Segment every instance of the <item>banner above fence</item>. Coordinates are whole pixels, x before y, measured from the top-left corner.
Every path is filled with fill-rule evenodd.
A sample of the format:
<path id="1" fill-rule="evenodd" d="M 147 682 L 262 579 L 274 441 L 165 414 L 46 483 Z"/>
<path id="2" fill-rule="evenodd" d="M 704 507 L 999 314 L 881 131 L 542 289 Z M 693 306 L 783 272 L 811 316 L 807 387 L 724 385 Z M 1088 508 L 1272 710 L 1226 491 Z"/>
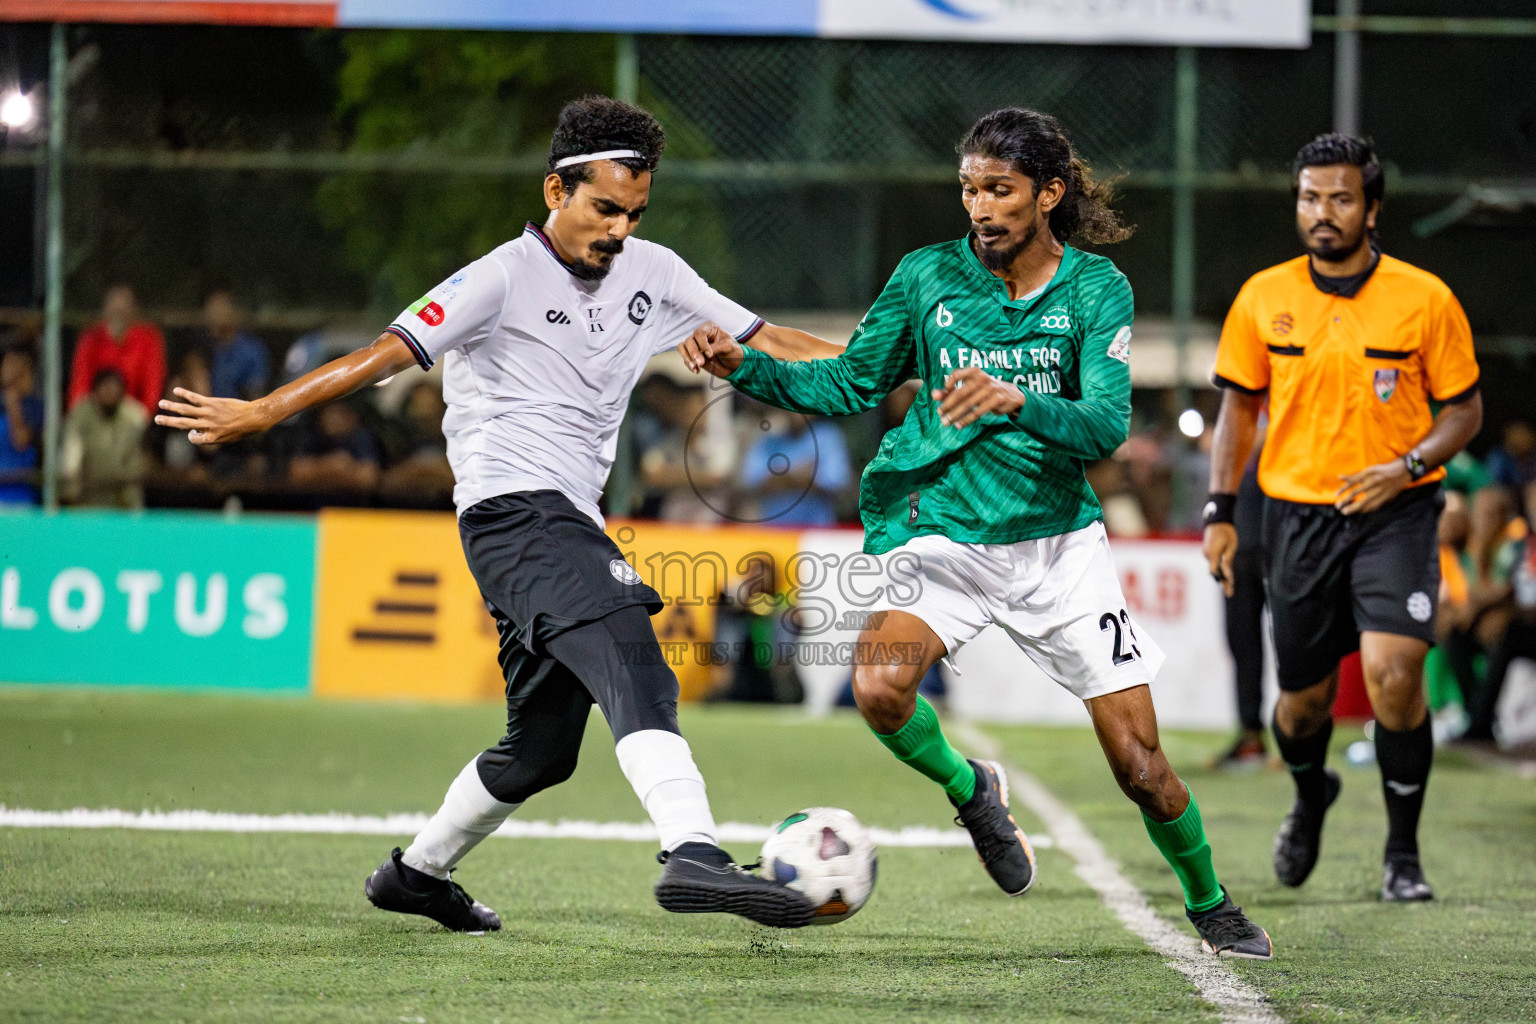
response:
<path id="1" fill-rule="evenodd" d="M 820 0 L 818 35 L 836 37 L 1091 44 L 1118 43 L 1178 45 L 1306 48 L 1310 42 L 1310 0 Z"/>
<path id="2" fill-rule="evenodd" d="M 552 4 L 545 0 L 439 0 L 429 5 L 413 0 L 11 0 L 0 0 L 0 20 L 22 21 L 207 23 L 305 26 L 460 28 L 513 30 L 811 36 L 856 38 L 1093 44 L 1134 44 L 1304 48 L 1310 44 L 1310 0 L 780 0 L 774 3 L 748 0 L 586 0 L 579 4 Z"/>

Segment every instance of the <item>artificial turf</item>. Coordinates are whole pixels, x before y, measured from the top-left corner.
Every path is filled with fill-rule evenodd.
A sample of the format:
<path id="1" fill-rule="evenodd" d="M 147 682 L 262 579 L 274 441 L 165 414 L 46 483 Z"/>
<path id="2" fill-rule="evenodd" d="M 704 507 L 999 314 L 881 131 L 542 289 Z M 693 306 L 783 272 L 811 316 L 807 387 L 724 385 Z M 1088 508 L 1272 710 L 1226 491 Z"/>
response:
<path id="1" fill-rule="evenodd" d="M 452 935 L 423 920 L 382 914 L 362 899 L 361 880 L 400 838 L 0 828 L 0 1020 L 731 1021 L 1097 1021 L 1217 1019 L 1187 982 L 1120 925 L 1054 848 L 1040 851 L 1041 883 L 1023 900 L 1004 898 L 966 849 L 884 849 L 875 898 L 852 920 L 834 927 L 775 933 L 729 917 L 665 915 L 649 898 L 657 867 L 646 843 L 491 839 L 467 859 L 457 879 L 501 913 L 507 927 L 483 938 Z M 1532 1017 L 1536 785 L 1447 758 L 1431 784 L 1425 863 L 1443 898 L 1431 907 L 1380 907 L 1372 897 L 1382 818 L 1374 773 L 1349 771 L 1316 876 L 1302 891 L 1281 890 L 1268 873 L 1268 841 L 1289 797 L 1283 776 L 1216 777 L 1192 769 L 1222 738 L 1181 734 L 1167 738 L 1171 757 L 1198 790 L 1224 882 L 1276 936 L 1277 960 L 1237 968 L 1292 1020 L 1518 1020 Z M 157 693 L 0 689 L 0 804 L 36 809 L 99 808 L 374 814 L 432 811 L 458 768 L 498 734 L 499 710 Z M 810 721 L 791 711 L 689 708 L 682 716 L 719 820 L 769 822 L 805 805 L 843 805 L 873 826 L 948 825 L 953 811 L 936 788 L 893 760 L 851 715 Z M 1078 812 L 1162 912 L 1178 920 L 1177 888 L 1114 786 L 1086 729 L 991 729 L 1011 760 L 1035 772 Z M 576 777 L 527 803 L 521 818 L 641 821 L 600 719 L 593 719 Z"/>

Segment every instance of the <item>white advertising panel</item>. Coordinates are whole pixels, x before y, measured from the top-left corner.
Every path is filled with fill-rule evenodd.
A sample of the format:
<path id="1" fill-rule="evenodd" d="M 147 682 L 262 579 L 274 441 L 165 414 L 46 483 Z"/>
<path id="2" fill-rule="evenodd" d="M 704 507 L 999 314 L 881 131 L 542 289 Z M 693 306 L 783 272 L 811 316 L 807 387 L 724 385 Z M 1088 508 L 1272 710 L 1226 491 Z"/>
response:
<path id="1" fill-rule="evenodd" d="M 1116 43 L 1287 48 L 1304 48 L 1310 45 L 1310 5 L 1308 0 L 820 0 L 818 34 L 825 37 L 945 39 L 979 41 L 1095 44 Z"/>

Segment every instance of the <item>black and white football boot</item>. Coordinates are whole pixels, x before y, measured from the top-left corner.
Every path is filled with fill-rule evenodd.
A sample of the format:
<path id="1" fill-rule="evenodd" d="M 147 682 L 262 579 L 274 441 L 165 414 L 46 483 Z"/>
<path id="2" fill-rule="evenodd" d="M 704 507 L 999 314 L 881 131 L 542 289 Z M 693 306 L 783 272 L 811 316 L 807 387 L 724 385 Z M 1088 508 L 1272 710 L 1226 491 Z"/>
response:
<path id="1" fill-rule="evenodd" d="M 1278 880 L 1286 886 L 1297 887 L 1304 883 L 1316 865 L 1320 852 L 1321 831 L 1327 810 L 1336 800 L 1342 787 L 1339 774 L 1331 769 L 1326 769 L 1325 799 L 1321 806 L 1313 806 L 1298 798 L 1283 821 L 1274 841 L 1273 854 L 1273 866 Z"/>
<path id="2" fill-rule="evenodd" d="M 811 900 L 795 889 L 758 876 L 738 866 L 722 848 L 709 844 L 687 841 L 672 851 L 658 853 L 658 859 L 665 867 L 654 888 L 655 899 L 663 909 L 678 913 L 732 913 L 769 927 L 796 928 L 811 924 L 816 909 Z"/>
<path id="3" fill-rule="evenodd" d="M 976 784 L 972 797 L 963 804 L 957 804 L 958 815 L 955 820 L 969 831 L 979 858 L 994 881 L 1010 896 L 1021 896 L 1033 886 L 1036 875 L 1036 858 L 1031 845 L 1009 810 L 1006 771 L 997 762 L 973 760 L 968 761 L 976 773 Z"/>
<path id="4" fill-rule="evenodd" d="M 500 930 L 501 922 L 496 912 L 470 897 L 461 886 L 451 880 L 441 880 L 402 863 L 402 849 L 398 848 L 365 880 L 365 894 L 373 905 L 383 910 L 425 916 L 452 931 L 476 934 Z"/>
<path id="5" fill-rule="evenodd" d="M 1273 955 L 1273 945 L 1266 931 L 1248 918 L 1240 907 L 1235 906 L 1222 886 L 1223 903 L 1205 912 L 1193 912 L 1186 907 L 1186 915 L 1201 937 L 1203 950 L 1217 956 L 1262 960 L 1270 960 Z"/>
<path id="6" fill-rule="evenodd" d="M 1434 900 L 1434 892 L 1425 879 L 1418 857 L 1398 855 L 1387 859 L 1384 864 L 1381 900 L 1388 902 L 1419 902 Z"/>

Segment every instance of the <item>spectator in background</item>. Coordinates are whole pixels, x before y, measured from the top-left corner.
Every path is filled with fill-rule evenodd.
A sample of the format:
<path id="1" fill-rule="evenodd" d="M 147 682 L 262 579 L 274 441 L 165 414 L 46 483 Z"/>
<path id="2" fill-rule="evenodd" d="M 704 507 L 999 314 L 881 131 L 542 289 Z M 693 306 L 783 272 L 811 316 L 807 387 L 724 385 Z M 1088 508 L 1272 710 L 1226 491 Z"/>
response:
<path id="1" fill-rule="evenodd" d="M 1466 495 L 1458 488 L 1446 486 L 1445 503 L 1438 525 L 1439 560 L 1441 579 L 1435 622 L 1436 644 L 1426 656 L 1425 679 L 1429 706 L 1437 725 L 1437 733 L 1460 734 L 1466 723 L 1457 721 L 1481 689 L 1476 660 L 1483 653 L 1474 628 L 1480 609 L 1473 599 L 1473 562 L 1467 547 L 1472 525 Z"/>
<path id="2" fill-rule="evenodd" d="M 36 505 L 39 495 L 35 480 L 39 464 L 39 440 L 42 430 L 44 411 L 43 399 L 35 393 L 36 375 L 35 354 L 29 346 L 14 342 L 0 351 L 0 505 Z"/>
<path id="3" fill-rule="evenodd" d="M 400 457 L 383 476 L 381 490 L 386 493 L 414 504 L 450 499 L 455 480 L 447 455 L 447 447 L 442 425 L 446 409 L 439 384 L 433 381 L 423 381 L 412 388 L 394 424 L 399 440 Z"/>
<path id="4" fill-rule="evenodd" d="M 846 444 L 838 427 L 831 420 L 815 419 L 781 409 L 761 407 L 755 409 L 763 434 L 750 447 L 741 467 L 740 479 L 749 507 L 744 510 L 751 521 L 777 526 L 820 527 L 836 525 L 836 498 L 849 484 L 851 475 Z"/>
<path id="5" fill-rule="evenodd" d="M 1488 645 L 1487 675 L 1477 695 L 1469 701 L 1470 722 L 1463 739 L 1485 742 L 1494 739 L 1499 700 L 1510 665 L 1517 658 L 1536 659 L 1536 534 L 1536 481 L 1531 481 L 1523 491 L 1527 529 L 1519 540 L 1508 541 L 1500 551 L 1494 573 L 1500 582 L 1502 604 L 1508 608 L 1508 621 L 1499 637 Z"/>
<path id="6" fill-rule="evenodd" d="M 657 444 L 670 428 L 676 416 L 672 407 L 681 399 L 682 387 L 664 373 L 654 372 L 647 375 L 635 389 L 629 415 L 632 433 L 632 441 L 637 459 Z"/>
<path id="7" fill-rule="evenodd" d="M 223 288 L 208 293 L 203 306 L 204 339 L 207 343 L 211 367 L 211 396 L 251 400 L 266 394 L 270 369 L 270 358 L 266 344 L 242 327 L 242 314 L 231 293 Z"/>
<path id="8" fill-rule="evenodd" d="M 1236 769 L 1263 765 L 1266 755 L 1262 714 L 1262 683 L 1264 671 L 1263 622 L 1266 599 L 1264 584 L 1264 554 L 1262 532 L 1265 497 L 1258 483 L 1258 467 L 1264 441 L 1264 427 L 1260 428 L 1238 489 L 1234 520 L 1240 543 L 1233 560 L 1234 583 L 1232 596 L 1224 597 L 1226 637 L 1235 668 L 1234 683 L 1240 730 L 1233 744 L 1208 766 L 1214 769 Z"/>
<path id="9" fill-rule="evenodd" d="M 1113 454 L 1113 459 L 1123 465 L 1130 492 L 1138 500 L 1149 531 L 1160 534 L 1168 530 L 1173 498 L 1173 469 L 1169 454 L 1165 425 L 1160 422 L 1150 428 L 1131 435 Z"/>
<path id="10" fill-rule="evenodd" d="M 305 425 L 297 450 L 289 465 L 289 483 L 297 487 L 320 492 L 370 490 L 378 486 L 381 476 L 381 456 L 379 443 L 363 425 L 359 411 L 351 401 L 337 400 L 321 406 Z"/>
<path id="11" fill-rule="evenodd" d="M 1115 457 L 1090 464 L 1085 469 L 1085 475 L 1102 508 L 1106 531 L 1111 537 L 1138 538 L 1147 536 L 1149 528 L 1140 502 L 1130 489 L 1124 464 Z"/>
<path id="12" fill-rule="evenodd" d="M 1514 420 L 1504 426 L 1501 445 L 1489 452 L 1486 462 L 1486 469 L 1493 482 L 1517 493 L 1536 479 L 1536 432 L 1529 423 L 1522 420 Z"/>
<path id="13" fill-rule="evenodd" d="M 1180 437 L 1171 440 L 1171 505 L 1167 532 L 1197 536 L 1203 529 L 1203 510 L 1205 505 L 1215 421 L 1214 416 L 1207 420 L 1201 434 L 1193 438 L 1185 438 L 1180 430 Z"/>
<path id="14" fill-rule="evenodd" d="M 202 483 L 208 479 L 208 464 L 214 454 L 195 445 L 188 439 L 187 432 L 175 429 L 149 426 L 150 449 L 165 472 L 162 482 L 172 484 Z M 184 352 L 166 384 L 166 397 L 174 397 L 174 390 L 179 387 L 200 394 L 212 394 L 211 369 L 207 353 L 202 348 L 193 348 Z"/>
<path id="15" fill-rule="evenodd" d="M 71 504 L 137 509 L 144 507 L 143 482 L 145 471 L 143 441 L 148 417 L 145 407 L 127 393 L 124 375 L 114 367 L 98 370 L 85 400 L 76 405 L 65 418 L 60 462 L 62 495 Z"/>
<path id="16" fill-rule="evenodd" d="M 640 513 L 673 522 L 710 523 L 721 522 L 729 508 L 729 485 L 736 471 L 738 447 L 729 401 L 712 401 L 703 386 L 684 386 L 658 374 L 646 390 L 662 428 L 639 457 L 639 481 L 647 494 Z"/>
<path id="17" fill-rule="evenodd" d="M 156 326 L 140 319 L 135 297 L 130 286 L 121 283 L 110 286 L 104 297 L 101 320 L 80 333 L 74 352 L 66 405 L 73 410 L 94 387 L 100 371 L 107 368 L 117 369 L 124 382 L 126 393 L 144 410 L 156 408 L 164 385 L 166 363 L 164 338 Z"/>

